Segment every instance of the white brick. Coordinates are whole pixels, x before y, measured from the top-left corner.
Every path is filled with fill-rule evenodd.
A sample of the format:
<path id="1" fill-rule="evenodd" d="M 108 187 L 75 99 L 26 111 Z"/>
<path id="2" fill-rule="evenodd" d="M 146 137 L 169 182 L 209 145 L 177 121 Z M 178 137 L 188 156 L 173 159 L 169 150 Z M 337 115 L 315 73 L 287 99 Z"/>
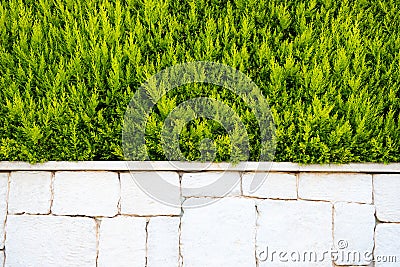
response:
<path id="1" fill-rule="evenodd" d="M 366 253 L 372 254 L 374 245 L 375 209 L 373 205 L 352 203 L 336 203 L 334 206 L 334 246 L 335 250 L 346 253 L 344 257 L 340 255 L 335 262 L 338 265 L 368 265 L 371 261 L 363 255 Z"/>
<path id="2" fill-rule="evenodd" d="M 320 267 L 327 266 L 332 267 L 331 257 L 326 256 L 324 259 L 324 253 L 332 248 L 332 207 L 330 203 L 322 202 L 298 201 L 266 200 L 259 202 L 258 207 L 259 216 L 257 222 L 257 250 L 256 250 L 259 266 L 316 266 Z M 314 255 L 311 262 L 309 259 L 311 252 L 317 255 L 317 262 L 314 262 Z M 307 253 L 306 260 L 304 262 L 304 254 Z M 300 260 L 297 258 L 300 253 Z"/>
<path id="3" fill-rule="evenodd" d="M 377 218 L 381 221 L 388 222 L 400 222 L 400 174 L 383 174 L 381 175 L 374 175 L 374 203 L 376 207 Z"/>
<path id="4" fill-rule="evenodd" d="M 239 172 L 199 172 L 197 173 L 187 173 L 183 174 L 182 179 L 182 195 L 185 196 L 215 197 L 232 196 L 237 196 L 241 195 L 240 180 L 241 180 Z"/>
<path id="5" fill-rule="evenodd" d="M 400 224 L 379 224 L 376 226 L 375 239 L 375 249 L 374 253 L 375 261 L 375 267 L 398 267 L 400 264 Z"/>
<path id="6" fill-rule="evenodd" d="M 295 174 L 283 173 L 271 172 L 269 173 L 247 173 L 243 174 L 242 181 L 243 195 L 248 196 L 263 198 L 290 199 L 297 199 L 297 179 Z M 261 186 L 254 192 L 250 192 L 250 186 L 254 178 L 258 181 L 265 179 Z"/>
<path id="7" fill-rule="evenodd" d="M 63 215 L 75 215 L 98 216 L 113 216 L 117 214 L 120 189 L 118 174 L 111 172 L 56 172 L 54 180 L 54 197 L 52 211 L 54 214 Z"/>
<path id="8" fill-rule="evenodd" d="M 190 267 L 219 266 L 255 266 L 254 247 L 255 249 L 255 223 L 256 213 L 254 201 L 248 199 L 230 198 L 226 198 L 202 208 L 186 209 L 182 218 L 181 233 L 181 245 L 183 262 L 183 266 Z"/>
<path id="9" fill-rule="evenodd" d="M 8 184 L 8 173 L 0 173 L 0 249 L 4 249 L 4 241 L 5 237 L 4 226 L 6 220 L 7 212 L 7 204 Z"/>
<path id="10" fill-rule="evenodd" d="M 96 266 L 96 224 L 94 219 L 86 218 L 55 216 L 8 215 L 6 230 L 7 231 L 6 248 L 6 266 Z"/>
<path id="11" fill-rule="evenodd" d="M 145 266 L 146 254 L 146 218 L 140 218 L 119 216 L 114 218 L 105 218 L 101 220 L 99 234 L 99 245 L 98 266 Z"/>
<path id="12" fill-rule="evenodd" d="M 50 212 L 51 198 L 51 172 L 31 172 L 19 171 L 17 172 L 12 172 L 10 176 L 10 182 L 8 210 L 10 214 L 26 213 L 31 214 L 47 214 Z"/>
<path id="13" fill-rule="evenodd" d="M 172 206 L 168 204 L 164 204 L 163 199 L 158 199 L 159 195 L 150 196 L 137 185 L 137 181 L 150 183 L 154 182 L 154 187 L 151 189 L 157 189 L 159 194 L 168 197 L 167 201 L 179 204 L 180 200 L 179 175 L 174 172 L 140 172 L 136 173 L 120 173 L 121 185 L 121 214 L 130 214 L 147 216 L 150 215 L 179 215 L 181 211 L 180 206 Z M 173 186 L 169 189 L 159 185 L 157 179 L 159 178 Z M 135 178 L 132 177 L 133 174 Z"/>
<path id="14" fill-rule="evenodd" d="M 303 199 L 316 200 L 339 201 L 366 203 L 370 204 L 372 201 L 372 176 L 368 174 L 334 173 L 327 174 L 311 173 L 300 173 L 299 180 L 299 197 Z"/>
<path id="15" fill-rule="evenodd" d="M 148 244 L 147 267 L 179 267 L 179 230 L 180 218 L 176 217 L 152 217 L 149 221 L 147 228 L 148 236 Z"/>

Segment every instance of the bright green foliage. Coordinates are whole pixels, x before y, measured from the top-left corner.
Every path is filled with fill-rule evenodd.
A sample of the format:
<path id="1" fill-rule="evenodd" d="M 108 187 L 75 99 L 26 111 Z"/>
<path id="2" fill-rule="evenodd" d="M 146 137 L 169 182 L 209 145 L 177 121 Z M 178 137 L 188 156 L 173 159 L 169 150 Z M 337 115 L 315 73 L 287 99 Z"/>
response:
<path id="1" fill-rule="evenodd" d="M 179 63 L 202 60 L 220 62 L 241 70 L 257 84 L 269 102 L 277 129 L 277 147 L 275 160 L 309 163 L 346 162 L 392 162 L 400 160 L 400 11 L 400 3 L 394 0 L 349 1 L 313 0 L 308 1 L 244 0 L 218 1 L 134 0 L 0 0 L 0 160 L 46 161 L 51 160 L 122 160 L 121 135 L 124 111 L 136 89 L 150 76 L 167 67 Z M 225 89 L 195 84 L 179 88 L 159 102 L 148 122 L 147 140 L 152 160 L 164 159 L 159 139 L 163 121 L 168 113 L 179 103 L 196 96 L 207 96 L 225 102 L 235 110 L 245 123 L 250 138 L 252 160 L 257 160 L 258 146 L 258 128 L 254 117 L 244 101 Z M 220 124 L 203 118 L 188 124 L 181 135 L 181 148 L 189 159 L 200 158 L 199 147 L 203 138 L 213 140 L 218 162 L 229 159 L 230 141 Z"/>

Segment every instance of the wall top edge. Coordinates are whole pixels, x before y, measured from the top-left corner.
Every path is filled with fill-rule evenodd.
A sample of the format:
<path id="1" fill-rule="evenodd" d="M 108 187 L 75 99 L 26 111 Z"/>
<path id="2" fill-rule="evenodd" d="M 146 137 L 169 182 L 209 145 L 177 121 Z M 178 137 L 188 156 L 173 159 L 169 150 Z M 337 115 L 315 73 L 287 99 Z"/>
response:
<path id="1" fill-rule="evenodd" d="M 188 162 L 162 161 L 81 161 L 75 162 L 53 161 L 43 163 L 33 164 L 25 162 L 14 162 L 0 161 L 0 172 L 11 171 L 189 171 L 257 171 L 264 172 L 268 171 L 281 172 L 337 172 L 360 173 L 400 173 L 400 163 L 391 163 L 387 164 L 373 163 L 328 164 L 324 165 L 313 164 L 307 165 L 303 165 L 295 163 L 285 162 L 242 162 L 237 164 L 225 163 L 210 163 Z"/>

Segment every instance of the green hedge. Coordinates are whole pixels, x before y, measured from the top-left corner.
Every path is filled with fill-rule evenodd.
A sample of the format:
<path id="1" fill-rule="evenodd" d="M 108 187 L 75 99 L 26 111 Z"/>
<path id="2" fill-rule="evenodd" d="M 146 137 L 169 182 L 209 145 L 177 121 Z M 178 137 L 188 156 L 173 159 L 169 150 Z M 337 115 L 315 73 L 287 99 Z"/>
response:
<path id="1" fill-rule="evenodd" d="M 398 1 L 390 0 L 380 1 L 370 0 L 349 1 L 313 0 L 308 1 L 244 0 L 221 1 L 135 0 L 1 0 L 0 13 L 0 160 L 46 161 L 51 160 L 123 160 L 121 137 L 124 111 L 136 89 L 148 78 L 162 69 L 179 63 L 203 60 L 223 63 L 241 70 L 257 84 L 269 102 L 277 130 L 277 146 L 275 160 L 309 163 L 348 162 L 392 162 L 400 160 L 400 126 L 399 121 L 400 101 L 400 7 Z M 241 99 L 222 88 L 195 84 L 177 89 L 159 102 L 148 122 L 147 139 L 151 159 L 163 161 L 164 157 L 159 140 L 162 123 L 167 113 L 181 102 L 196 96 L 207 96 L 228 103 L 244 121 L 252 145 L 251 160 L 257 160 L 259 134 L 253 114 Z M 199 143 L 204 137 L 213 140 L 217 154 L 216 161 L 229 160 L 230 141 L 221 125 L 210 120 L 199 119 L 189 123 L 181 134 L 181 148 L 189 160 L 199 158 Z"/>

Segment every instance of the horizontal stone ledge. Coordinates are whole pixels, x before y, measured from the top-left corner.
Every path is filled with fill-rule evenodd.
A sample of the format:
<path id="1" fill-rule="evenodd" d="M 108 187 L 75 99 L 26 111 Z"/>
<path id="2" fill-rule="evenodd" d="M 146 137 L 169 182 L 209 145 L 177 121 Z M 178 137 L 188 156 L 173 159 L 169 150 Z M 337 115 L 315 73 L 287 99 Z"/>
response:
<path id="1" fill-rule="evenodd" d="M 184 171 L 188 172 L 201 171 L 254 171 L 295 172 L 331 172 L 364 173 L 400 173 L 400 163 L 391 163 L 387 164 L 373 163 L 328 164 L 323 165 L 315 164 L 304 165 L 295 163 L 285 162 L 242 162 L 237 164 L 227 163 L 211 163 L 189 162 L 163 161 L 80 161 L 76 162 L 52 161 L 43 163 L 33 164 L 25 162 L 14 162 L 0 161 L 0 171 L 93 171 Z"/>

